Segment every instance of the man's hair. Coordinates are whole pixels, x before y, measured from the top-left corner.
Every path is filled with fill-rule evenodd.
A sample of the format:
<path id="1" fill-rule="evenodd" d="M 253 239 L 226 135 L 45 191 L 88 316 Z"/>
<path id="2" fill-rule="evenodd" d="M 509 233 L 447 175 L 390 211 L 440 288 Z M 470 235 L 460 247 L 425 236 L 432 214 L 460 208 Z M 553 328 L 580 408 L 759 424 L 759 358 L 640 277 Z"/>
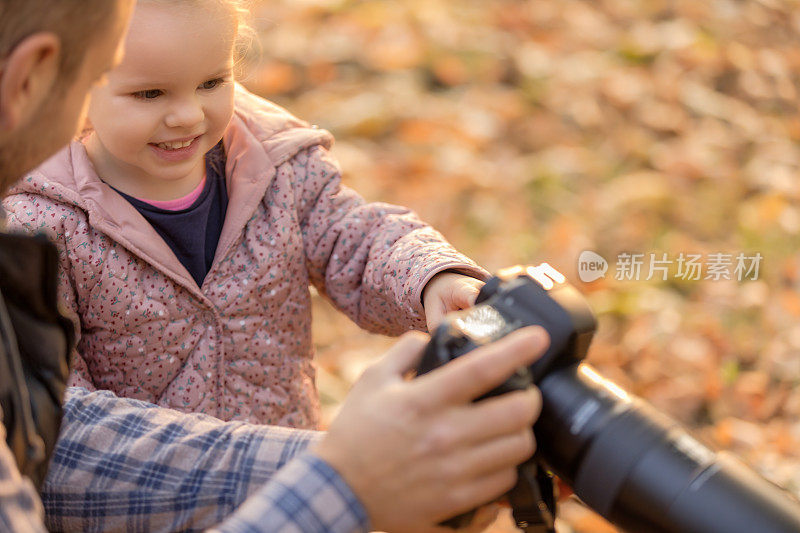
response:
<path id="1" fill-rule="evenodd" d="M 0 62 L 21 42 L 27 37 L 38 32 L 53 32 L 61 38 L 62 46 L 60 68 L 63 81 L 68 81 L 75 74 L 82 63 L 87 48 L 98 33 L 108 30 L 108 23 L 118 6 L 116 0 L 0 0 Z"/>

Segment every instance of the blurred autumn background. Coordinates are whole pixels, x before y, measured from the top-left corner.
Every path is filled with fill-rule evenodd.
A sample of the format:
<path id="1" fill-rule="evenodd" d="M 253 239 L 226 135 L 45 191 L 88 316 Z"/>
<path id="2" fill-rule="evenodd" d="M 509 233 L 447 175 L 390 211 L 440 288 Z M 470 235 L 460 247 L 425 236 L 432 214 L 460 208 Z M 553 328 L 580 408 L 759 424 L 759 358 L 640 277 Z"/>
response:
<path id="1" fill-rule="evenodd" d="M 385 0 L 261 0 L 251 6 L 258 44 L 247 67 L 246 86 L 336 135 L 335 153 L 343 165 L 346 182 L 367 198 L 411 206 L 459 248 L 491 271 L 516 263 L 551 262 L 583 290 L 599 316 L 599 330 L 588 359 L 604 374 L 689 426 L 712 445 L 734 451 L 770 479 L 800 495 L 800 199 L 800 38 L 800 2 L 788 0 L 644 0 Z M 327 421 L 365 365 L 393 341 L 364 333 L 318 297 L 314 309 L 320 386 Z M 758 280 L 679 280 L 673 265 L 667 280 L 646 278 L 649 253 L 664 254 L 762 254 Z M 560 531 L 598 532 L 615 530 L 573 500 L 562 505 Z M 610 261 L 606 278 L 582 285 L 577 276 L 577 259 L 582 250 L 592 250 Z M 646 253 L 640 281 L 616 281 L 614 264 L 621 252 Z M 508 516 L 503 514 L 491 531 L 514 531 Z"/>

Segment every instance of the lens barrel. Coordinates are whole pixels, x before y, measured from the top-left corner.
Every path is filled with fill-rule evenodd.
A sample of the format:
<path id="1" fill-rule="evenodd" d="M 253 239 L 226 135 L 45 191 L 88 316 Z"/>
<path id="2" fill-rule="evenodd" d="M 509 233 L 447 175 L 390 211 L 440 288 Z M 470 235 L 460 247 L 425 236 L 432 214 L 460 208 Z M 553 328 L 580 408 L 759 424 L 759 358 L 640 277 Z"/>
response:
<path id="1" fill-rule="evenodd" d="M 767 481 L 729 454 L 713 452 L 695 439 L 677 423 L 601 376 L 588 364 L 575 364 L 550 372 L 539 384 L 543 397 L 543 410 L 534 427 L 538 446 L 537 457 L 569 484 L 585 503 L 612 522 L 630 532 L 709 533 L 800 533 L 800 504 L 779 487 Z"/>

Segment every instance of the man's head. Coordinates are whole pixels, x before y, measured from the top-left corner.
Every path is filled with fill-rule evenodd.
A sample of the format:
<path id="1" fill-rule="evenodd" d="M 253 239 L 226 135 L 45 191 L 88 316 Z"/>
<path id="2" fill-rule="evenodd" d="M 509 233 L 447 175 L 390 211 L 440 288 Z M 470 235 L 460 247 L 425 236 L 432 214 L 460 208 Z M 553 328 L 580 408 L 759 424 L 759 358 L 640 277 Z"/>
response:
<path id="1" fill-rule="evenodd" d="M 12 183 L 67 143 L 75 133 L 84 116 L 88 91 L 120 58 L 119 44 L 126 27 L 135 0 L 0 0 L 0 195 Z"/>

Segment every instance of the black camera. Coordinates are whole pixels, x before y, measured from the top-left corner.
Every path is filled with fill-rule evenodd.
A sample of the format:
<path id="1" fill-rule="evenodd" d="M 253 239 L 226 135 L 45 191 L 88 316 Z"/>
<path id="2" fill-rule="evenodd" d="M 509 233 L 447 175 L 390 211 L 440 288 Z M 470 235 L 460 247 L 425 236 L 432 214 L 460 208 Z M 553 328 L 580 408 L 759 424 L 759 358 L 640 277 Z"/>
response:
<path id="1" fill-rule="evenodd" d="M 584 360 L 597 323 L 584 297 L 556 270 L 545 263 L 538 266 L 514 267 L 503 270 L 485 284 L 473 308 L 450 314 L 433 334 L 417 371 L 421 375 L 483 344 L 490 343 L 523 326 L 540 325 L 550 334 L 549 350 L 531 367 L 522 369 L 486 397 L 537 385 L 543 396 L 542 412 L 534 427 L 538 450 L 531 461 L 520 467 L 518 484 L 509 495 L 517 525 L 527 531 L 554 531 L 555 500 L 549 473 L 557 475 L 591 508 L 621 528 L 633 532 L 709 533 L 800 533 L 800 503 L 784 490 L 764 479 L 729 453 L 712 451 L 692 437 L 687 430 L 640 399 L 603 377 Z M 470 519 L 467 513 L 444 523 L 455 527 Z"/>

